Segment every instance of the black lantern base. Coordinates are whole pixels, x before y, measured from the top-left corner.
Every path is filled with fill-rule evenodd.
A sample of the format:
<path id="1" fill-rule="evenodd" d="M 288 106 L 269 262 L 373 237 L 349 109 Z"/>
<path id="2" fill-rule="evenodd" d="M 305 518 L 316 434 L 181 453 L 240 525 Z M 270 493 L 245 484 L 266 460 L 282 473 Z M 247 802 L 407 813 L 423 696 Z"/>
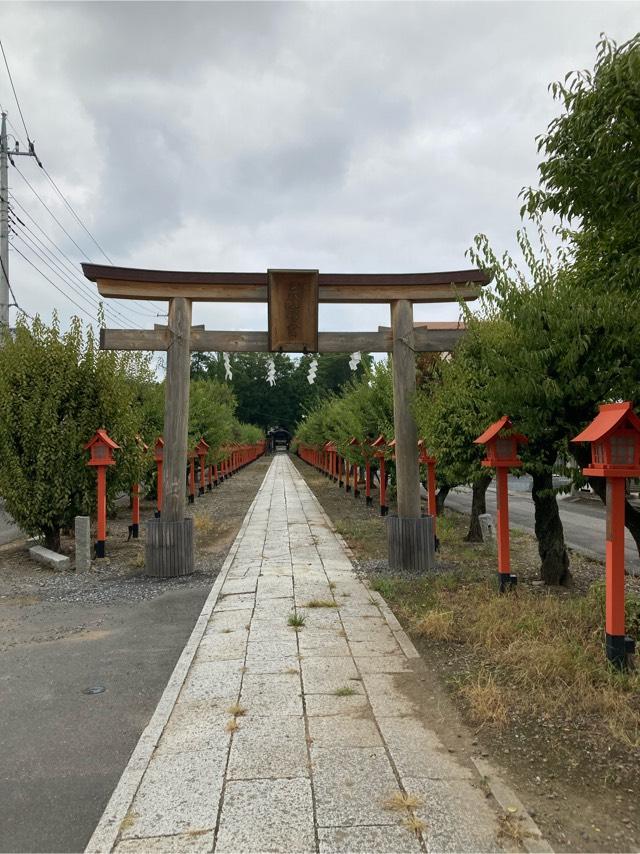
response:
<path id="1" fill-rule="evenodd" d="M 95 558 L 105 558 L 105 540 L 98 540 L 95 544 Z"/>
<path id="2" fill-rule="evenodd" d="M 366 496 L 366 504 L 367 506 L 371 506 L 373 502 L 373 500 L 371 496 Z"/>
<path id="3" fill-rule="evenodd" d="M 384 505 L 380 505 L 380 515 L 383 516 L 387 516 L 389 510 L 388 506 Z"/>
<path id="4" fill-rule="evenodd" d="M 160 518 L 161 516 L 161 511 L 157 510 L 155 511 L 154 512 L 154 517 L 156 518 Z"/>
<path id="5" fill-rule="evenodd" d="M 615 667 L 620 670 L 627 670 L 629 665 L 628 657 L 635 653 L 635 640 L 629 636 L 621 635 L 611 635 L 606 633 L 606 655 L 609 662 Z"/>
<path id="6" fill-rule="evenodd" d="M 499 593 L 502 594 L 516 588 L 517 584 L 517 575 L 509 573 L 502 573 L 498 572 L 498 579 Z"/>
<path id="7" fill-rule="evenodd" d="M 190 493 L 188 497 L 188 503 L 191 504 L 195 503 L 195 495 Z"/>

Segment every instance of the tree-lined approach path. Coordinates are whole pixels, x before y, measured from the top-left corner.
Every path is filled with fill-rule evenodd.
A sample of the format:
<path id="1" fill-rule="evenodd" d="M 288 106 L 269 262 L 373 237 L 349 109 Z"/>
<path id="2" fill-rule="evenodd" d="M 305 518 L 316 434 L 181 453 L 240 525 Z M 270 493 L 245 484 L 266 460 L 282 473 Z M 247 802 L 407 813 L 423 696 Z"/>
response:
<path id="1" fill-rule="evenodd" d="M 497 816 L 481 788 L 475 770 L 462 765 L 444 749 L 436 735 L 422 722 L 412 701 L 424 664 L 382 599 L 356 577 L 347 551 L 309 488 L 285 454 L 275 456 L 150 723 L 145 730 L 86 850 L 91 851 L 378 851 L 489 851 L 499 849 Z M 414 809 L 389 810 L 388 800 L 410 794 Z M 288 624 L 291 613 L 305 614 L 304 626 L 297 631 Z M 307 607 L 311 600 L 335 603 L 335 607 Z M 424 829 L 415 832 L 405 825 L 411 820 Z"/>

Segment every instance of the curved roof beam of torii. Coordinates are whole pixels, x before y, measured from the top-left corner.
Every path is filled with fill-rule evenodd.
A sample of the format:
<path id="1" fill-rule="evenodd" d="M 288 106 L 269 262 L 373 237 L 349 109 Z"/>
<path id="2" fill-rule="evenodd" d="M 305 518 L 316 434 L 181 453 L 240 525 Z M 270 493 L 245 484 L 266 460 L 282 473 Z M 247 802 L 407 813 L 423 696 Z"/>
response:
<path id="1" fill-rule="evenodd" d="M 99 292 L 103 297 L 158 300 L 183 297 L 196 301 L 247 302 L 267 302 L 268 272 L 191 272 L 148 270 L 82 263 L 84 276 L 97 284 Z M 460 271 L 398 274 L 386 273 L 361 274 L 318 273 L 318 297 L 320 303 L 386 303 L 398 299 L 406 299 L 418 303 L 444 302 L 477 299 L 482 287 L 490 282 L 490 276 L 477 268 Z"/>

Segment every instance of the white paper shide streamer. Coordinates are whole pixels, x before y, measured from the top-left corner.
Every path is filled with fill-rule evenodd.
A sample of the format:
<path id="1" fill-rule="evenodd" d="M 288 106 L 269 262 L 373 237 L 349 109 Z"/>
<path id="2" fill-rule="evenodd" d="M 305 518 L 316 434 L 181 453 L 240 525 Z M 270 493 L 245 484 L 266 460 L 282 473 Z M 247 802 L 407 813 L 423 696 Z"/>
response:
<path id="1" fill-rule="evenodd" d="M 225 370 L 225 380 L 232 381 L 232 374 L 230 362 L 230 357 L 229 353 L 223 351 L 223 359 Z"/>
<path id="2" fill-rule="evenodd" d="M 275 384 L 275 377 L 276 369 L 275 364 L 273 359 L 269 359 L 267 362 L 267 382 L 272 388 Z"/>
<path id="3" fill-rule="evenodd" d="M 316 377 L 318 365 L 318 361 L 314 358 L 311 362 L 309 366 L 309 370 L 307 376 L 307 380 L 309 384 L 314 384 Z"/>
<path id="4" fill-rule="evenodd" d="M 361 360 L 361 355 L 360 351 L 356 351 L 351 354 L 349 364 L 351 371 L 356 371 Z"/>

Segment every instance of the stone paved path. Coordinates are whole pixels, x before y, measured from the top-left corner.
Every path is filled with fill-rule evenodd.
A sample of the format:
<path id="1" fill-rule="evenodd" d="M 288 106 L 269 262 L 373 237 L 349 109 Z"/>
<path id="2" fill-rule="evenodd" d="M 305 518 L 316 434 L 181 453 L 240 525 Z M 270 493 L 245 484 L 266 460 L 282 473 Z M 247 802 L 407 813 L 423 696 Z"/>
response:
<path id="1" fill-rule="evenodd" d="M 145 731 L 88 846 L 88 851 L 344 852 L 497 851 L 496 815 L 471 771 L 456 762 L 416 715 L 410 689 L 417 686 L 422 661 L 381 597 L 358 580 L 347 553 L 313 494 L 285 455 L 275 457 L 150 724 Z M 406 793 L 417 802 L 413 810 L 389 810 L 388 800 Z M 246 709 L 233 733 L 228 728 L 235 703 Z M 290 614 L 304 614 L 305 625 L 298 632 L 287 624 Z M 338 607 L 307 607 L 311 600 L 334 602 Z M 405 826 L 411 818 L 424 828 L 416 832 Z"/>

